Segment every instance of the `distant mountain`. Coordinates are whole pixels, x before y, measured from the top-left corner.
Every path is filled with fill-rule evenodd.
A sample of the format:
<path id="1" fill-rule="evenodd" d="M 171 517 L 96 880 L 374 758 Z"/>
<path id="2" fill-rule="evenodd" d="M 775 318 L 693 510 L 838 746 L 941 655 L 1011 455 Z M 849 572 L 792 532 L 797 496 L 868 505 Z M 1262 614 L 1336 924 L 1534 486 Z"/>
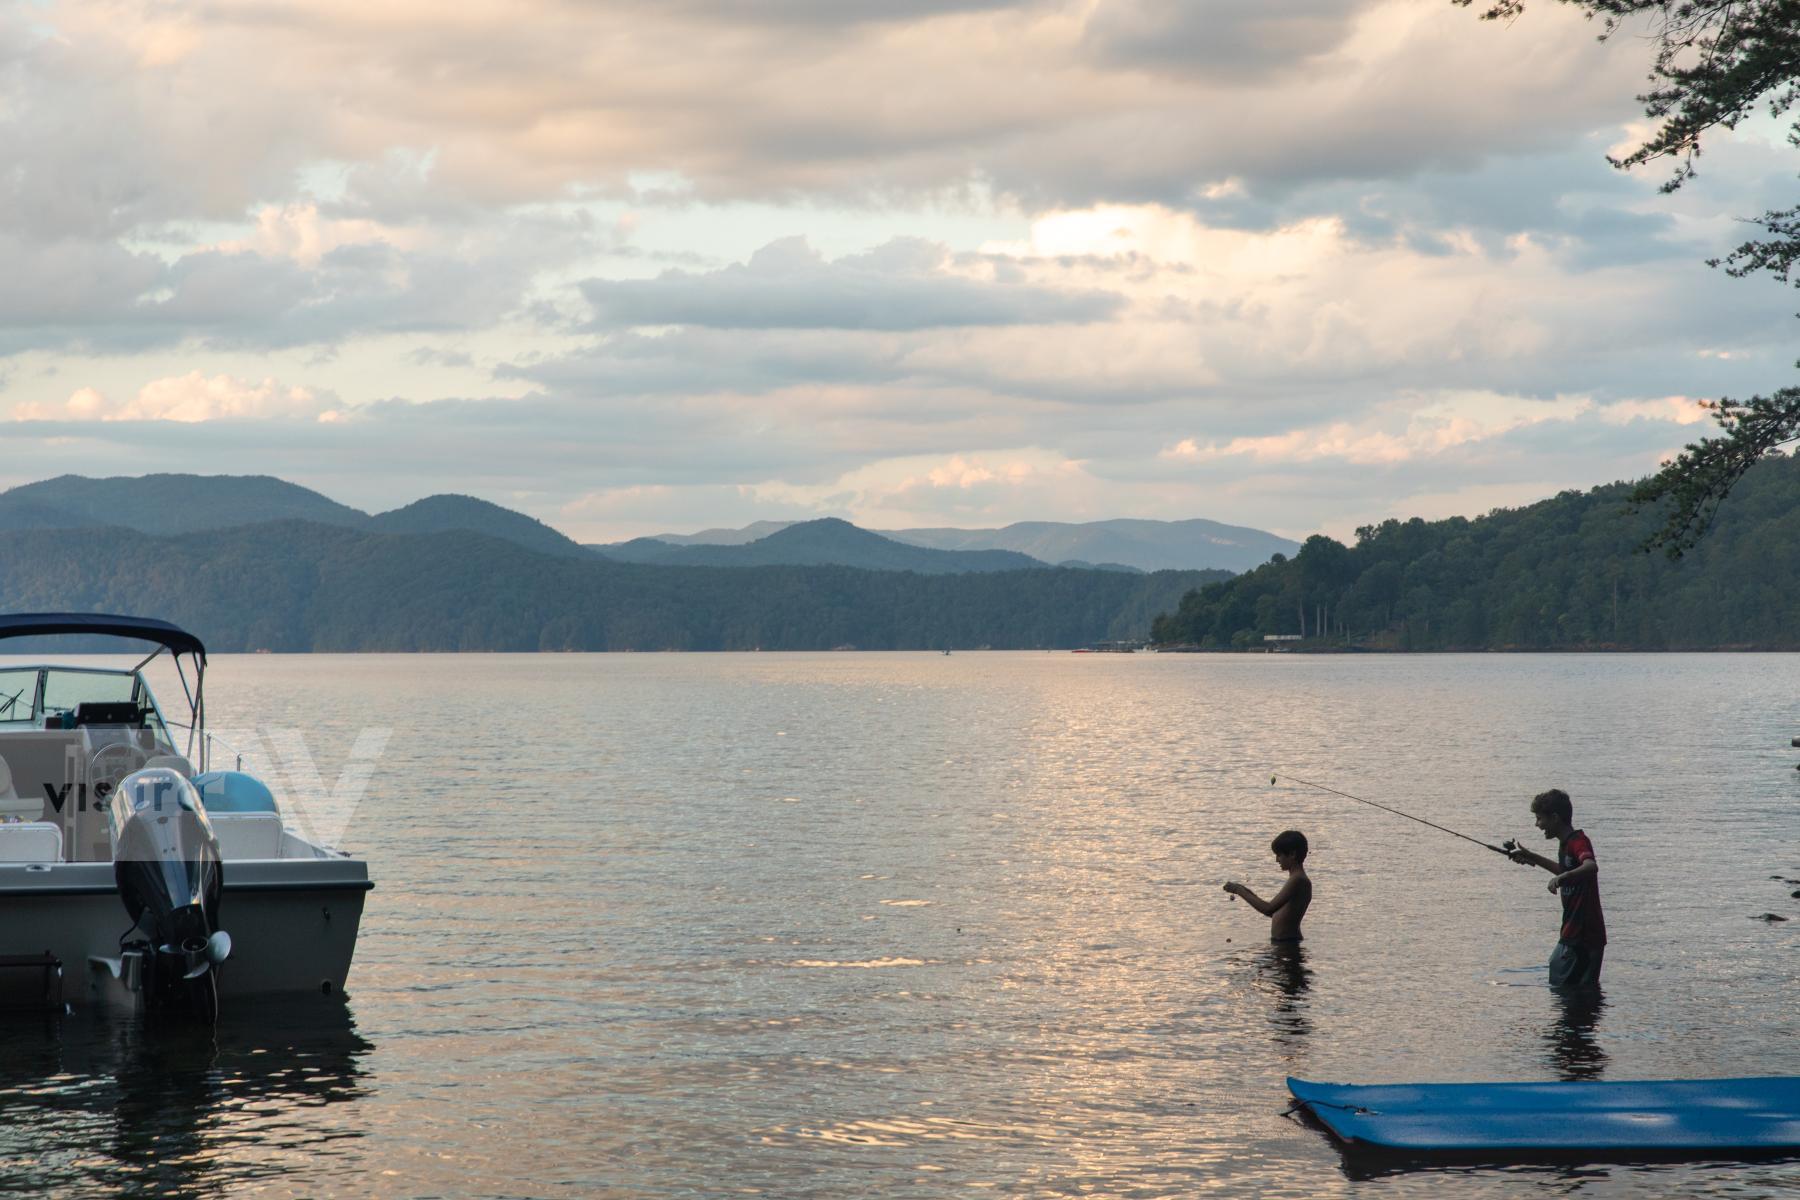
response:
<path id="1" fill-rule="evenodd" d="M 1087 523 L 1021 522 L 998 529 L 929 528 L 879 531 L 896 540 L 946 550 L 1003 549 L 1023 553 L 1046 562 L 1078 561 L 1127 565 L 1148 571 L 1164 569 L 1224 569 L 1241 572 L 1262 564 L 1277 552 L 1292 557 L 1301 544 L 1263 531 L 1200 519 L 1173 521 L 1118 519 Z"/>
<path id="2" fill-rule="evenodd" d="M 740 529 L 711 528 L 692 534 L 654 534 L 655 540 L 677 545 L 739 545 L 763 539 L 799 522 L 762 520 L 754 522 Z"/>
<path id="3" fill-rule="evenodd" d="M 301 486 L 267 476 L 206 476 L 187 474 L 156 474 L 139 477 L 90 478 L 70 475 L 20 486 L 0 494 L 0 530 L 75 529 L 108 526 L 153 535 L 214 531 L 281 521 L 299 521 L 386 533 L 421 533 L 462 530 L 494 536 L 543 553 L 587 557 L 589 552 L 572 540 L 531 517 L 473 497 L 454 495 L 434 496 L 374 517 Z"/>
<path id="4" fill-rule="evenodd" d="M 1174 521 L 1120 519 L 1087 523 L 1023 522 L 996 529 L 921 528 L 869 531 L 894 541 L 926 548 L 955 551 L 1003 550 L 1023 554 L 1039 562 L 1083 569 L 1154 571 L 1172 569 L 1222 569 L 1240 572 L 1264 563 L 1277 552 L 1291 557 L 1300 548 L 1297 542 L 1258 530 L 1201 519 Z M 653 542 L 678 546 L 737 545 L 758 541 L 789 527 L 789 523 L 761 521 L 737 530 L 711 529 L 688 535 L 663 534 L 630 542 L 589 547 L 610 556 L 629 561 L 671 561 Z"/>
<path id="5" fill-rule="evenodd" d="M 477 498 L 461 495 L 436 495 L 368 519 L 364 527 L 372 531 L 388 533 L 431 533 L 461 530 L 494 536 L 543 553 L 573 557 L 589 557 L 590 553 L 586 548 L 536 519 Z"/>
<path id="6" fill-rule="evenodd" d="M 0 528 L 73 528 L 104 524 L 155 534 L 194 532 L 278 520 L 296 519 L 358 528 L 368 521 L 367 515 L 308 489 L 269 476 L 206 476 L 186 474 L 154 474 L 138 477 L 91 478 L 68 475 L 16 487 L 0 495 L 0 514 L 6 513 L 11 505 L 34 505 L 45 518 L 54 512 L 67 515 L 64 523 L 23 526 L 7 523 L 1 514 Z"/>
<path id="7" fill-rule="evenodd" d="M 666 565 L 728 567 L 787 565 L 834 565 L 886 571 L 909 571 L 931 574 L 1047 569 L 1049 564 L 1010 551 L 946 551 L 908 545 L 832 517 L 787 525 L 760 539 L 741 545 L 700 544 L 673 546 L 654 538 L 594 548 L 613 560 Z"/>

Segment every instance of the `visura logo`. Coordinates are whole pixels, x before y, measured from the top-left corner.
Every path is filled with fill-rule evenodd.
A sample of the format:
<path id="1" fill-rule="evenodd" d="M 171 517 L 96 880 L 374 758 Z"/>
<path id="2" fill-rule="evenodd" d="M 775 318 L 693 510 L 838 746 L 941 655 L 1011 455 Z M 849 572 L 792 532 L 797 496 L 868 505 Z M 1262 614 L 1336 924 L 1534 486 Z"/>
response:
<path id="1" fill-rule="evenodd" d="M 48 782 L 43 784 L 47 800 L 53 811 L 60 815 L 71 800 L 70 792 L 74 791 L 74 807 L 72 811 L 89 812 L 89 788 L 85 781 L 70 783 L 65 783 L 59 788 Z M 99 781 L 93 789 L 93 809 L 99 809 L 113 789 L 108 781 Z"/>

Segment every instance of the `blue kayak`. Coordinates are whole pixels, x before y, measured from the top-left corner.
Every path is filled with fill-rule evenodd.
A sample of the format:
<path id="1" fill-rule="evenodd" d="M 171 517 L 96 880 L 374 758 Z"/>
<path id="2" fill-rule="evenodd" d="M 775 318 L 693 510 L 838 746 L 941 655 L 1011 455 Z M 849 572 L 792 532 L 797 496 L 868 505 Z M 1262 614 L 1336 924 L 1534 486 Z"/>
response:
<path id="1" fill-rule="evenodd" d="M 1348 1145 L 1418 1153 L 1614 1152 L 1651 1154 L 1800 1152 L 1800 1077 L 1598 1082 L 1349 1085 L 1313 1082 L 1289 1077 L 1287 1084 L 1296 1101 Z"/>

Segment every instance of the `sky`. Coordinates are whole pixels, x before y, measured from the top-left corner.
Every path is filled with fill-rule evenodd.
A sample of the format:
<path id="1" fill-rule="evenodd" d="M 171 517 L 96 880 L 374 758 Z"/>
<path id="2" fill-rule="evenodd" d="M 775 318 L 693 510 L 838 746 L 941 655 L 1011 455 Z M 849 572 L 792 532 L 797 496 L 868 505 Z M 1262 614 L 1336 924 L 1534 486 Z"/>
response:
<path id="1" fill-rule="evenodd" d="M 1792 383 L 1795 298 L 1778 281 L 1730 279 L 1705 264 L 1746 237 L 1740 218 L 1791 203 L 1796 158 L 1780 126 L 1758 119 L 1710 142 L 1698 179 L 1664 196 L 1665 167 L 1615 171 L 1604 156 L 1636 145 L 1650 46 L 1630 30 L 1602 44 L 1576 11 L 1544 0 L 1507 25 L 1439 0 L 435 0 L 218 0 L 200 4 L 0 1 L 0 487 L 59 475 L 270 474 L 374 512 L 450 491 L 524 511 L 585 542 L 835 515 L 872 529 L 1197 516 L 1304 538 L 1394 517 L 1471 515 L 1642 474 L 1708 428 L 1697 401 Z"/>

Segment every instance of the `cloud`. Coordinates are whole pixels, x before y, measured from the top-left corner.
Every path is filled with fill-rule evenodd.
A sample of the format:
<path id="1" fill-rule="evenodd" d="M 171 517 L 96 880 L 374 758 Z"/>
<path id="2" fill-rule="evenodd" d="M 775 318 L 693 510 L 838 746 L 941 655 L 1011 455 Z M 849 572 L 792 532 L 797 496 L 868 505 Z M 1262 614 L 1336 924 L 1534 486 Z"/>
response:
<path id="1" fill-rule="evenodd" d="M 1590 398 L 1559 397 L 1544 401 L 1480 394 L 1439 396 L 1417 406 L 1390 406 L 1401 411 L 1374 412 L 1359 421 L 1340 421 L 1258 437 L 1237 437 L 1223 443 L 1202 444 L 1194 437 L 1185 438 L 1160 452 L 1163 459 L 1196 464 L 1239 457 L 1261 464 L 1300 465 L 1326 459 L 1353 466 L 1393 466 L 1491 440 L 1521 428 L 1545 422 L 1566 423 L 1593 408 Z"/>
<path id="2" fill-rule="evenodd" d="M 580 289 L 595 312 L 595 327 L 679 325 L 734 329 L 813 329 L 914 330 L 948 327 L 1082 322 L 1100 320 L 1119 309 L 1119 297 L 1100 291 L 1065 291 L 998 279 L 988 263 L 953 262 L 947 249 L 914 238 L 896 239 L 869 252 L 828 262 L 800 236 L 769 243 L 744 262 L 702 275 L 673 269 L 652 280 L 587 280 Z"/>
<path id="3" fill-rule="evenodd" d="M 1712 413 L 1699 402 L 1688 396 L 1671 396 L 1662 398 L 1623 400 L 1599 408 L 1600 419 L 1613 424 L 1622 424 L 1637 421 L 1665 422 L 1685 427 L 1711 421 Z"/>
<path id="4" fill-rule="evenodd" d="M 797 503 L 801 495 L 836 512 L 875 502 L 896 522 L 900 481 L 858 482 L 858 471 L 905 460 L 920 505 L 948 510 L 950 489 L 927 487 L 932 478 L 967 478 L 986 504 L 1006 505 L 1027 492 L 1003 487 L 1002 465 L 1022 447 L 1082 465 L 1083 476 L 1129 503 L 1168 504 L 1139 494 L 1137 484 L 1247 481 L 1315 467 L 1418 471 L 1517 470 L 1516 446 L 1527 427 L 1591 430 L 1596 461 L 1627 475 L 1648 469 L 1694 414 L 1666 396 L 1676 388 L 1701 396 L 1731 379 L 1750 380 L 1787 352 L 1784 320 L 1752 316 L 1740 290 L 1699 267 L 1693 280 L 1647 280 L 1629 270 L 1575 270 L 1555 247 L 1524 237 L 1495 242 L 1453 230 L 1423 249 L 1412 238 L 1360 239 L 1340 221 L 1310 220 L 1270 231 L 1211 227 L 1191 214 L 1147 205 L 1048 214 L 1023 241 L 986 246 L 966 286 L 1115 297 L 1109 318 L 1053 328 L 1006 324 L 826 329 L 701 327 L 607 334 L 569 351 L 500 371 L 543 390 L 530 404 L 508 410 L 528 426 L 531 413 L 571 431 L 590 421 L 619 431 L 615 443 L 592 448 L 593 461 L 625 487 L 657 480 L 683 488 L 710 482 L 799 489 L 767 493 Z M 784 277 L 765 258 L 790 252 L 808 273 L 838 266 L 793 243 L 760 255 L 759 281 Z M 1659 353 L 1643 352 L 1643 330 L 1657 330 Z M 1038 494 L 1047 506 L 1067 502 L 1049 487 Z"/>
<path id="5" fill-rule="evenodd" d="M 822 35 L 831 35 L 854 23 L 910 23 L 939 16 L 999 10 L 1015 7 L 1016 0 L 664 0 L 660 6 L 709 23 L 720 21 L 750 25 L 785 24 L 791 26 L 815 26 Z"/>
<path id="6" fill-rule="evenodd" d="M 389 227 L 373 220 L 323 218 L 317 203 L 295 203 L 283 207 L 265 206 L 257 212 L 255 233 L 245 238 L 222 241 L 210 248 L 224 255 L 254 254 L 266 259 L 289 259 L 305 267 L 316 269 L 327 255 L 345 248 L 371 248 L 418 249 L 428 241 L 422 230 Z"/>
<path id="7" fill-rule="evenodd" d="M 1499 30 L 1435 0 L 1270 5 L 1133 0 L 1100 6 L 1029 3 L 858 4 L 848 21 L 816 0 L 775 5 L 475 0 L 455 7 L 316 0 L 204 9 L 66 4 L 12 11 L 0 26 L 12 79 L 0 131 L 9 153 L 2 218 L 34 233 L 111 235 L 172 220 L 235 220 L 263 205 L 294 203 L 296 182 L 311 165 L 411 160 L 434 199 L 491 209 L 591 195 L 631 195 L 633 176 L 660 171 L 707 198 L 939 198 L 981 183 L 1034 206 L 1182 200 L 1233 177 L 1254 193 L 1304 180 L 1369 178 L 1479 161 L 1558 140 L 1566 131 L 1629 118 L 1644 62 L 1625 45 L 1596 46 L 1577 15 L 1549 8 Z M 420 196 L 359 169 L 345 173 L 346 199 L 377 221 Z"/>
<path id="8" fill-rule="evenodd" d="M 584 250 L 590 234 L 579 222 L 531 219 L 456 235 L 382 229 L 366 222 L 320 220 L 315 209 L 265 211 L 257 231 L 248 237 L 188 248 L 169 256 L 66 238 L 42 243 L 0 234 L 0 355 L 35 348 L 75 348 L 103 352 L 137 351 L 189 342 L 216 347 L 273 347 L 339 343 L 347 339 L 405 332 L 465 331 L 489 327 L 523 310 L 540 273 Z"/>
<path id="9" fill-rule="evenodd" d="M 1109 66 L 1142 67 L 1200 78 L 1251 80 L 1285 75 L 1342 46 L 1361 11 L 1372 5 L 1348 0 L 1291 0 L 1273 5 L 1264 0 L 1213 0 L 1209 4 L 1188 0 L 1115 0 L 1093 7 L 1083 33 L 1087 50 Z"/>
<path id="10" fill-rule="evenodd" d="M 60 405 L 27 402 L 13 406 L 13 421 L 107 421 L 196 423 L 205 421 L 310 418 L 322 422 L 342 419 L 333 397 L 319 395 L 303 387 L 285 387 L 271 378 L 255 383 L 224 375 L 208 377 L 197 371 L 181 376 L 155 380 L 145 384 L 133 399 L 115 402 L 91 386 L 77 389 Z"/>

